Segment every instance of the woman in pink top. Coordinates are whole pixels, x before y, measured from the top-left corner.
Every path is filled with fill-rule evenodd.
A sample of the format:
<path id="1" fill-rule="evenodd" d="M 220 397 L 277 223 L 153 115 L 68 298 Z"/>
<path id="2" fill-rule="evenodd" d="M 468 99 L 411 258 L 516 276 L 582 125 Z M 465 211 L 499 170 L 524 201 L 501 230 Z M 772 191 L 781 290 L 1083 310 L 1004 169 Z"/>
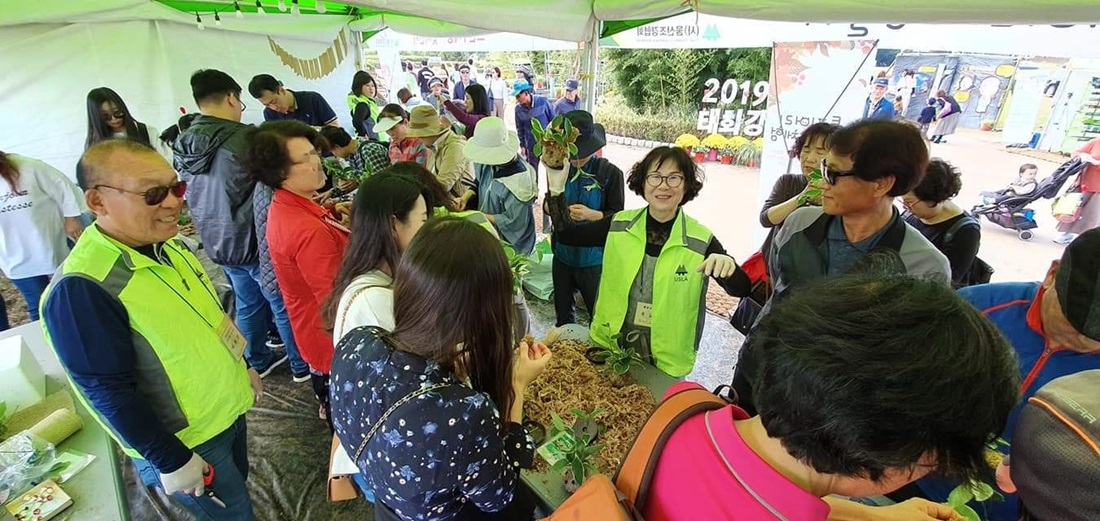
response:
<path id="1" fill-rule="evenodd" d="M 1019 375 L 1012 349 L 994 327 L 975 308 L 939 284 L 902 276 L 841 276 L 794 291 L 755 328 L 750 341 L 764 344 L 762 370 L 754 386 L 760 416 L 751 418 L 734 405 L 690 417 L 672 434 L 660 455 L 643 513 L 647 521 L 743 520 L 790 520 L 861 519 L 870 512 L 882 519 L 954 519 L 951 509 L 919 499 L 890 507 L 866 507 L 827 495 L 868 496 L 889 493 L 929 473 L 992 481 L 992 471 L 983 459 L 984 447 L 1002 429 L 1015 402 Z M 698 384 L 680 383 L 668 393 Z"/>

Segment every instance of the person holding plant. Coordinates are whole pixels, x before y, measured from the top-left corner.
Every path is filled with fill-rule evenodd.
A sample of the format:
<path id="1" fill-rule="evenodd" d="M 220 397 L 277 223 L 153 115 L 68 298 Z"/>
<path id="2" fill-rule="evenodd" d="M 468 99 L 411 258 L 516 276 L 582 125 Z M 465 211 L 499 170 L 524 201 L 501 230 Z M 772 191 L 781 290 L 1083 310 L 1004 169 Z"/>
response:
<path id="1" fill-rule="evenodd" d="M 579 132 L 575 144 L 577 148 L 576 159 L 571 158 L 563 196 L 571 222 L 591 222 L 600 220 L 624 210 L 624 173 L 607 159 L 595 155 L 606 143 L 604 126 L 594 123 L 591 113 L 577 109 L 564 115 Z M 575 323 L 575 293 L 579 291 L 589 316 L 594 315 L 596 298 L 601 276 L 604 252 L 602 247 L 586 248 L 560 244 L 555 227 L 551 242 L 554 255 L 552 269 L 556 326 Z"/>
<path id="2" fill-rule="evenodd" d="M 476 194 L 478 201 L 478 209 L 497 229 L 502 239 L 514 248 L 520 254 L 529 255 L 533 252 L 535 241 L 535 226 L 533 212 L 533 205 L 538 193 L 535 170 L 519 155 L 519 139 L 515 132 L 508 131 L 502 118 L 488 117 L 481 120 L 472 139 L 466 143 L 464 151 L 466 158 L 473 162 L 477 183 L 476 190 L 465 190 L 457 207 L 464 209 L 468 201 Z"/>
<path id="3" fill-rule="evenodd" d="M 761 355 L 760 369 L 753 383 L 759 415 L 751 416 L 736 404 L 690 416 L 670 434 L 657 460 L 648 495 L 640 509 L 644 518 L 668 521 L 788 519 L 792 520 L 861 519 L 961 520 L 951 507 L 917 499 L 886 507 L 867 507 L 832 495 L 863 497 L 888 493 L 925 475 L 953 476 L 967 481 L 992 479 L 993 470 L 984 458 L 986 445 L 1002 430 L 1017 399 L 1018 372 L 1013 352 L 997 329 L 975 308 L 940 283 L 902 275 L 874 273 L 816 280 L 773 307 L 746 342 Z M 689 389 L 703 389 L 697 383 L 683 382 L 666 391 L 666 398 Z"/>
<path id="4" fill-rule="evenodd" d="M 549 189 L 547 206 L 556 228 L 558 243 L 581 247 L 604 247 L 603 269 L 591 330 L 592 340 L 604 348 L 633 350 L 645 361 L 673 377 L 683 377 L 692 371 L 701 336 L 705 311 L 703 301 L 709 277 L 713 277 L 731 295 L 748 288 L 748 278 L 709 229 L 687 215 L 681 207 L 699 194 L 703 185 L 701 171 L 681 148 L 657 147 L 634 166 L 627 180 L 627 187 L 647 201 L 646 208 L 618 212 L 593 222 L 580 223 L 571 218 L 564 196 L 569 171 L 547 162 Z"/>
<path id="5" fill-rule="evenodd" d="M 430 220 L 415 236 L 398 264 L 393 286 L 394 327 L 391 332 L 371 327 L 354 328 L 341 340 L 333 367 L 332 404 L 337 436 L 376 493 L 375 519 L 396 520 L 432 519 L 445 521 L 458 520 L 531 519 L 534 503 L 520 481 L 519 470 L 533 466 L 536 445 L 521 425 L 525 390 L 545 369 L 552 355 L 547 346 L 513 342 L 513 275 L 499 242 L 478 225 L 453 216 Z"/>
<path id="6" fill-rule="evenodd" d="M 408 132 L 410 120 L 410 115 L 404 108 L 397 104 L 388 104 L 379 113 L 375 131 L 386 133 L 390 137 L 389 154 L 391 163 L 396 163 L 404 161 L 413 161 L 423 166 L 426 162 L 429 151 L 420 140 L 414 137 L 408 136 Z"/>
<path id="7" fill-rule="evenodd" d="M 352 175 L 357 179 L 350 182 L 341 182 L 337 185 L 341 191 L 348 192 L 354 189 L 354 184 L 367 178 L 390 165 L 390 160 L 387 147 L 377 141 L 362 137 L 352 138 L 344 129 L 337 127 L 323 127 L 320 132 L 329 146 L 324 147 L 326 152 L 330 152 L 337 158 L 347 161 L 352 170 Z"/>
<path id="8" fill-rule="evenodd" d="M 933 245 L 947 257 L 951 270 L 953 286 L 960 287 L 971 284 L 971 268 L 976 261 L 981 239 L 981 225 L 977 220 L 964 212 L 952 200 L 962 188 L 961 174 L 953 165 L 939 158 L 933 158 L 930 162 L 924 178 L 914 189 L 900 198 L 906 211 L 904 218 L 908 224 L 925 236 Z"/>
<path id="9" fill-rule="evenodd" d="M 548 128 L 554 116 L 553 107 L 547 98 L 535 95 L 534 88 L 528 80 L 518 79 L 514 82 L 512 95 L 516 98 L 515 119 L 516 129 L 519 137 L 521 153 L 528 163 L 532 165 L 537 173 L 540 162 L 539 154 L 535 154 L 534 147 L 536 140 L 533 129 L 533 120 L 537 120 L 542 128 Z"/>
<path id="10" fill-rule="evenodd" d="M 484 86 L 475 83 L 470 85 L 464 91 L 464 109 L 451 100 L 444 101 L 444 107 L 459 123 L 465 126 L 464 136 L 468 141 L 473 137 L 476 125 L 483 118 L 490 116 L 492 107 L 488 98 L 487 92 Z"/>

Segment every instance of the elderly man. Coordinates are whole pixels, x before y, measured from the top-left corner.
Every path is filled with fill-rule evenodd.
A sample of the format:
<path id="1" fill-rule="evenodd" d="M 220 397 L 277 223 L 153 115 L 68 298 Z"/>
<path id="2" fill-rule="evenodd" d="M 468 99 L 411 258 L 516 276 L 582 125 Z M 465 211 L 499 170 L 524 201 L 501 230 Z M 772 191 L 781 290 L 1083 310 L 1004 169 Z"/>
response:
<path id="1" fill-rule="evenodd" d="M 889 87 L 889 80 L 884 77 L 874 79 L 869 96 L 865 102 L 865 106 L 862 117 L 865 119 L 877 119 L 890 120 L 894 118 L 896 114 L 895 106 L 891 100 L 886 99 L 886 93 Z"/>
<path id="2" fill-rule="evenodd" d="M 247 367 L 243 357 L 246 341 L 233 322 L 223 311 L 212 284 L 195 255 L 175 238 L 186 185 L 156 151 L 134 142 L 111 139 L 88 149 L 79 162 L 77 176 L 89 209 L 97 216 L 55 276 L 41 306 L 46 336 L 69 377 L 79 398 L 133 460 L 145 485 L 163 487 L 201 520 L 251 520 L 254 514 L 245 484 L 248 473 L 245 414 L 262 394 L 262 384 L 256 371 Z M 213 469 L 215 479 L 204 495 L 204 473 Z"/>
<path id="3" fill-rule="evenodd" d="M 466 144 L 465 138 L 454 133 L 449 126 L 440 118 L 440 114 L 432 106 L 422 105 L 412 109 L 408 126 L 408 137 L 417 138 L 429 151 L 425 166 L 430 172 L 436 176 L 447 190 L 456 198 L 461 197 L 468 188 L 474 186 L 475 180 L 472 164 L 464 155 Z"/>

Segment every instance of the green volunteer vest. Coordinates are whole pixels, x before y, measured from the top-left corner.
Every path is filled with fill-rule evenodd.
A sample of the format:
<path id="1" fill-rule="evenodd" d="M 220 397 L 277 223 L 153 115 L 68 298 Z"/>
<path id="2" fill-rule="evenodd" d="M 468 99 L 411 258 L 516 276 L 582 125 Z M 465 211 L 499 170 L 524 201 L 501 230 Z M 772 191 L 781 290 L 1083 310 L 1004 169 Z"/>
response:
<path id="1" fill-rule="evenodd" d="M 218 338 L 215 329 L 224 316 L 213 285 L 196 257 L 175 239 L 165 243 L 163 254 L 173 266 L 161 264 L 106 236 L 94 225 L 88 228 L 56 274 L 42 301 L 43 308 L 53 292 L 53 285 L 67 277 L 82 277 L 95 282 L 123 304 L 128 316 L 137 365 L 138 391 L 156 413 L 159 421 L 189 448 L 194 448 L 224 431 L 253 405 L 253 395 L 245 361 L 233 356 Z M 142 458 L 141 454 L 126 444 L 85 397 L 79 387 L 70 379 L 70 383 L 82 403 L 131 457 Z M 43 322 L 46 341 L 54 348 L 48 330 Z"/>
<path id="2" fill-rule="evenodd" d="M 495 237 L 499 239 L 499 234 L 492 223 L 486 217 L 484 213 L 474 210 L 451 212 L 443 207 L 437 207 L 432 210 L 435 217 L 449 216 L 461 218 L 472 222 L 484 228 L 488 231 Z"/>
<path id="3" fill-rule="evenodd" d="M 671 376 L 680 377 L 692 372 L 700 339 L 707 280 L 697 269 L 705 260 L 705 253 L 712 236 L 710 231 L 680 210 L 674 223 L 671 235 L 658 257 L 654 277 L 651 328 L 651 349 L 656 367 Z M 626 318 L 630 289 L 643 263 L 646 241 L 646 208 L 617 212 L 613 218 L 604 251 L 603 268 L 590 335 L 598 345 L 610 346 L 617 340 Z"/>

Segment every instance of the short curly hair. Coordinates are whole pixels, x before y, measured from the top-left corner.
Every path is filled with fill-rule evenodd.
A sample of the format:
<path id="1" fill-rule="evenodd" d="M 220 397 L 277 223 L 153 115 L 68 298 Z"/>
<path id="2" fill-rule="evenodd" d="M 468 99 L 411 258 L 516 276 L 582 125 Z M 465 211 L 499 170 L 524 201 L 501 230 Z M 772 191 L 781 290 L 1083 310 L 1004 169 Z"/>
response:
<path id="1" fill-rule="evenodd" d="M 662 146 L 652 150 L 640 161 L 633 166 L 627 179 L 627 186 L 631 191 L 644 198 L 646 178 L 652 169 L 658 168 L 667 161 L 672 161 L 685 178 L 684 187 L 684 195 L 680 205 L 684 205 L 697 197 L 702 188 L 704 179 L 703 173 L 692 159 L 682 148 Z"/>
<path id="2" fill-rule="evenodd" d="M 912 191 L 913 195 L 918 199 L 930 205 L 936 205 L 953 198 L 958 195 L 962 187 L 961 174 L 958 169 L 948 162 L 939 158 L 932 158 L 929 163 L 923 179 Z"/>
<path id="3" fill-rule="evenodd" d="M 819 138 L 828 139 L 832 134 L 841 129 L 840 125 L 824 122 L 817 122 L 807 127 L 798 137 L 789 151 L 789 157 L 793 159 L 799 158 L 803 147 Z"/>
<path id="4" fill-rule="evenodd" d="M 908 276 L 873 273 L 827 277 L 792 292 L 760 321 L 747 342 L 759 355 L 760 371 L 752 383 L 760 418 L 769 436 L 779 440 L 790 455 L 821 473 L 878 480 L 890 469 L 914 469 L 926 458 L 934 458 L 933 474 L 966 479 L 992 479 L 992 470 L 984 460 L 984 446 L 1002 432 L 1018 399 L 1019 372 L 1013 349 L 1002 334 L 979 310 L 940 283 Z"/>
<path id="5" fill-rule="evenodd" d="M 318 150 L 325 150 L 329 148 L 327 143 L 319 132 L 303 122 L 297 121 L 275 121 L 267 122 L 252 130 L 245 137 L 244 149 L 238 156 L 238 160 L 246 172 L 256 180 L 274 189 L 280 188 L 288 176 L 292 161 L 286 148 L 287 140 L 294 138 L 304 138 L 311 142 Z"/>
<path id="6" fill-rule="evenodd" d="M 866 119 L 847 125 L 830 136 L 827 143 L 831 153 L 852 157 L 853 163 L 852 170 L 855 176 L 865 181 L 874 181 L 888 177 L 894 177 L 894 184 L 886 196 L 897 197 L 908 193 L 922 180 L 929 161 L 929 152 L 919 129 L 915 126 L 898 121 Z"/>

